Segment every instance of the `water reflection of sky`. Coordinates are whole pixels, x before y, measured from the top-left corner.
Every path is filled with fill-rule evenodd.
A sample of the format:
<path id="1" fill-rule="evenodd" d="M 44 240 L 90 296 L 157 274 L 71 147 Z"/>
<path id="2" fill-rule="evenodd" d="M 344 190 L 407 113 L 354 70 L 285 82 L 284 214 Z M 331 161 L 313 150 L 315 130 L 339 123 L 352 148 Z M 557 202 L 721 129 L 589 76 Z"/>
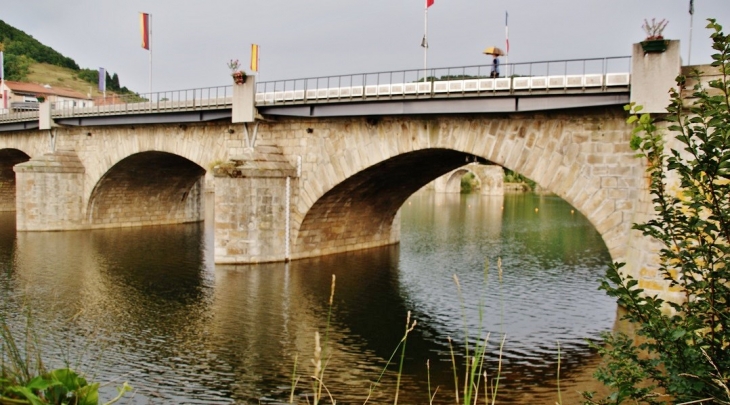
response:
<path id="1" fill-rule="evenodd" d="M 491 333 L 492 357 L 496 357 L 499 340 L 506 334 L 504 363 L 518 365 L 516 372 L 530 379 L 537 370 L 553 368 L 556 362 L 558 340 L 564 354 L 572 352 L 588 353 L 585 338 L 596 338 L 599 332 L 611 328 L 615 318 L 615 303 L 596 287 L 610 258 L 601 238 L 585 218 L 558 197 L 519 194 L 496 197 L 481 197 L 474 195 L 439 195 L 424 193 L 412 197 L 401 210 L 404 227 L 399 267 L 400 284 L 409 306 L 431 331 L 438 346 L 435 355 L 448 356 L 448 336 L 463 345 L 466 325 L 471 339 Z M 458 275 L 463 301 L 459 297 L 453 276 Z M 583 361 L 567 355 L 562 362 Z M 502 275 L 500 280 L 497 260 L 501 260 Z"/>
<path id="2" fill-rule="evenodd" d="M 23 317 L 16 316 L 22 303 L 32 300 L 38 327 L 47 343 L 47 353 L 56 358 L 70 358 L 103 381 L 126 379 L 139 390 L 133 403 L 183 403 L 263 402 L 287 399 L 296 355 L 301 376 L 309 371 L 315 330 L 324 333 L 330 315 L 329 337 L 330 355 L 327 377 L 339 403 L 359 403 L 402 337 L 407 310 L 420 322 L 408 339 L 402 398 L 403 403 L 425 402 L 426 359 L 432 363 L 432 381 L 444 393 L 435 403 L 451 402 L 452 375 L 447 337 L 454 339 L 458 364 L 463 350 L 464 323 L 452 276 L 457 273 L 463 290 L 466 324 L 474 337 L 479 327 L 492 333 L 493 360 L 500 334 L 507 333 L 504 374 L 510 376 L 501 403 L 509 403 L 516 390 L 533 392 L 551 381 L 557 358 L 555 343 L 559 339 L 564 351 L 565 385 L 571 385 L 570 372 L 591 358 L 582 339 L 612 327 L 616 305 L 595 288 L 608 258 L 603 242 L 589 223 L 559 198 L 521 195 L 494 198 L 474 196 L 416 194 L 402 209 L 402 241 L 400 245 L 292 262 L 251 266 L 212 266 L 212 223 L 82 232 L 14 233 L 14 221 L 0 219 L 0 258 L 6 270 L 0 277 L 0 287 L 8 294 L 0 310 L 15 317 L 10 322 L 20 331 Z M 390 367 L 372 403 L 392 403 L 396 371 Z M 328 309 L 332 273 L 338 277 L 332 314 Z M 308 392 L 308 381 L 297 387 L 298 396 Z M 497 259 L 502 258 L 503 275 L 500 283 Z"/>

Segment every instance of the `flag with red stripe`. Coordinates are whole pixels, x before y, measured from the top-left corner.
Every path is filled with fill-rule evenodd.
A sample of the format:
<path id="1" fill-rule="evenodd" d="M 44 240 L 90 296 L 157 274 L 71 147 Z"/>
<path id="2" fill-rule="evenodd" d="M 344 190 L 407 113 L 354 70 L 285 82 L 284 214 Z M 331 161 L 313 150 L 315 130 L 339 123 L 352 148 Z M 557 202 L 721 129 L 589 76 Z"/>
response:
<path id="1" fill-rule="evenodd" d="M 508 13 L 506 10 L 505 15 L 505 30 L 506 44 L 506 48 L 505 50 L 506 54 L 509 54 L 510 48 L 509 40 L 508 21 Z"/>
<path id="2" fill-rule="evenodd" d="M 141 37 L 142 41 L 141 44 L 143 48 L 149 50 L 150 48 L 149 33 L 150 35 L 149 28 L 149 13 L 140 13 L 140 27 Z"/>

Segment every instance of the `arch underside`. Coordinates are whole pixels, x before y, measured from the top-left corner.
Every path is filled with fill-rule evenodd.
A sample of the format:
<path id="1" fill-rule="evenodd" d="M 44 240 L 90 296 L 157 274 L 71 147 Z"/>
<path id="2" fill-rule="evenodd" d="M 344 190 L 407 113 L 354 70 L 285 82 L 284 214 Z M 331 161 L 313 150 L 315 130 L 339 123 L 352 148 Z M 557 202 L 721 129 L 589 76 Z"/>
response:
<path id="1" fill-rule="evenodd" d="M 16 210 L 16 179 L 13 167 L 17 164 L 30 160 L 30 156 L 23 152 L 17 149 L 0 149 L 0 211 L 4 212 Z"/>
<path id="2" fill-rule="evenodd" d="M 475 173 L 467 169 L 462 168 L 451 173 L 446 183 L 445 192 L 450 193 L 461 193 L 461 181 L 463 177 L 469 173 L 472 173 L 476 182 L 481 186 L 481 180 L 479 176 Z"/>
<path id="3" fill-rule="evenodd" d="M 182 157 L 164 152 L 142 152 L 130 156 L 117 163 L 101 178 L 92 192 L 88 207 L 88 215 L 89 223 L 93 228 L 106 227 L 134 226 L 194 222 L 203 220 L 203 177 L 206 171 L 198 165 Z"/>
<path id="4" fill-rule="evenodd" d="M 457 151 L 445 149 L 426 149 L 399 155 L 370 167 L 350 177 L 327 192 L 314 204 L 305 217 L 292 250 L 293 257 L 298 258 L 341 252 L 391 244 L 399 241 L 399 227 L 394 227 L 394 221 L 399 209 L 408 197 L 431 181 L 465 164 L 466 158 L 472 155 Z"/>

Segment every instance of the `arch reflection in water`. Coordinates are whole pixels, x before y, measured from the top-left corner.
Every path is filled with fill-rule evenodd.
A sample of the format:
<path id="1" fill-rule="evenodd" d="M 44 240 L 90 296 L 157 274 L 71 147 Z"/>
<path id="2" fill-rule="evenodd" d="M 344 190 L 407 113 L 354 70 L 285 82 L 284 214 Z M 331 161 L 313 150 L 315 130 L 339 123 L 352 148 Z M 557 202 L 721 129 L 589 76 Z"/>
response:
<path id="1" fill-rule="evenodd" d="M 453 338 L 460 368 L 464 349 L 464 325 L 452 275 L 458 274 L 464 294 L 467 328 L 476 336 L 481 310 L 483 330 L 493 332 L 489 359 L 490 375 L 496 371 L 497 340 L 506 332 L 507 341 L 499 403 L 546 403 L 555 398 L 556 340 L 560 340 L 564 355 L 560 381 L 565 393 L 580 388 L 593 357 L 582 340 L 612 327 L 616 306 L 595 287 L 609 257 L 593 226 L 558 198 L 511 194 L 502 198 L 419 193 L 409 199 L 401 210 L 403 232 L 401 245 L 280 264 L 249 266 L 212 266 L 212 223 L 57 233 L 19 233 L 14 244 L 9 230 L 0 245 L 0 258 L 12 269 L 3 275 L 10 297 L 3 311 L 16 308 L 23 297 L 32 296 L 38 324 L 48 348 L 44 354 L 57 358 L 80 357 L 79 365 L 104 382 L 121 376 L 139 390 L 134 403 L 278 402 L 288 398 L 295 355 L 301 376 L 309 375 L 316 329 L 324 336 L 327 324 L 331 275 L 338 277 L 328 336 L 330 352 L 325 381 L 339 403 L 360 403 L 404 333 L 407 310 L 420 322 L 408 340 L 400 400 L 404 403 L 427 403 L 426 360 L 430 360 L 432 386 L 440 386 L 436 403 L 453 402 L 453 383 L 447 337 Z M 390 367 L 373 403 L 392 402 L 396 367 Z M 309 380 L 299 382 L 297 395 L 310 391 Z M 497 257 L 502 259 L 503 274 L 501 283 L 496 268 Z"/>

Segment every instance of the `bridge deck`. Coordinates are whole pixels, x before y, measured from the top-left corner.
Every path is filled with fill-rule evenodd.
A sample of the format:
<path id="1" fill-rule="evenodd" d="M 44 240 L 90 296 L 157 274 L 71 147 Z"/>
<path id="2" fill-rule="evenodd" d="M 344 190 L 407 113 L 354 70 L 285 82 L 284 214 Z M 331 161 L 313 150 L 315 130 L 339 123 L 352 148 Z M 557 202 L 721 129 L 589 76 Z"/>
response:
<path id="1" fill-rule="evenodd" d="M 622 104 L 627 103 L 630 84 L 630 74 L 622 71 L 609 71 L 611 62 L 631 60 L 627 57 L 513 64 L 502 67 L 511 77 L 486 77 L 482 71 L 492 66 L 480 66 L 433 69 L 427 77 L 425 72 L 416 70 L 288 80 L 257 83 L 255 104 L 261 114 L 300 116 L 324 116 L 457 113 L 530 111 L 550 109 Z M 57 123 L 63 125 L 111 125 L 140 123 L 193 122 L 230 118 L 231 114 L 233 89 L 231 85 L 207 88 L 173 91 L 113 98 L 91 107 L 79 108 L 73 102 L 53 103 L 50 116 Z M 26 111 L 0 115 L 0 131 L 38 128 L 39 111 Z M 599 67 L 589 71 L 591 63 Z"/>

